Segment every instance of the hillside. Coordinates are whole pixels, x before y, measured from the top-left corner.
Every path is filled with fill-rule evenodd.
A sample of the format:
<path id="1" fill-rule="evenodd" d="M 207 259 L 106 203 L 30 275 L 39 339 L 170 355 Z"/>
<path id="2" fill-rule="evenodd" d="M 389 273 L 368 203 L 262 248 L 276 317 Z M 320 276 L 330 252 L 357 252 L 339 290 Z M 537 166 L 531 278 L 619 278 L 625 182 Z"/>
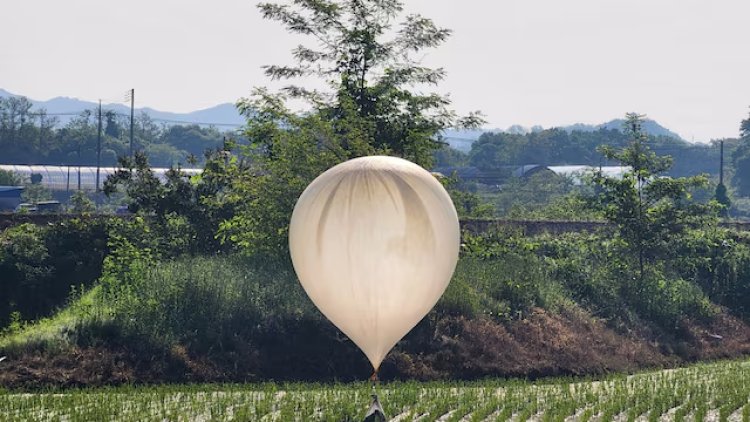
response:
<path id="1" fill-rule="evenodd" d="M 154 120 L 166 123 L 203 123 L 228 128 L 238 127 L 244 124 L 245 120 L 237 111 L 235 106 L 230 103 L 224 103 L 209 108 L 186 113 L 177 113 L 158 110 L 148 107 L 135 107 L 135 114 L 143 112 L 147 114 Z M 56 97 L 49 100 L 43 101 L 29 99 L 34 106 L 35 110 L 44 109 L 50 114 L 76 114 L 85 110 L 90 110 L 98 107 L 98 103 L 67 97 Z M 117 113 L 129 115 L 131 108 L 123 103 L 107 103 L 102 106 Z M 0 98 L 20 95 L 0 89 Z M 60 115 L 59 120 L 63 125 L 74 117 L 70 115 Z"/>
<path id="2" fill-rule="evenodd" d="M 206 109 L 185 113 L 177 113 L 159 110 L 148 107 L 136 107 L 136 113 L 145 112 L 154 120 L 166 123 L 208 123 L 227 129 L 243 125 L 246 121 L 238 112 L 233 103 L 223 103 Z M 461 129 L 452 129 L 445 132 L 446 141 L 454 148 L 467 153 L 471 148 L 471 144 L 484 133 L 489 132 L 497 133 L 502 132 L 517 134 L 525 134 L 545 130 L 542 126 L 525 127 L 520 125 L 513 125 L 505 129 L 493 129 L 487 128 L 467 130 Z M 73 114 L 98 107 L 98 103 L 67 97 L 56 97 L 45 101 L 30 99 L 36 110 L 44 109 L 51 114 L 63 113 L 68 114 Z M 601 128 L 614 129 L 621 129 L 623 119 L 614 119 L 601 124 L 576 124 L 560 127 L 568 132 L 575 131 L 591 132 Z M 656 136 L 664 135 L 678 139 L 682 139 L 678 134 L 664 127 L 655 121 L 651 120 L 646 120 L 643 128 L 646 133 Z M 122 103 L 110 103 L 102 105 L 107 109 L 123 114 L 130 114 L 130 107 Z M 0 88 L 0 98 L 23 95 L 9 92 Z M 73 116 L 60 115 L 60 124 L 66 124 Z"/>

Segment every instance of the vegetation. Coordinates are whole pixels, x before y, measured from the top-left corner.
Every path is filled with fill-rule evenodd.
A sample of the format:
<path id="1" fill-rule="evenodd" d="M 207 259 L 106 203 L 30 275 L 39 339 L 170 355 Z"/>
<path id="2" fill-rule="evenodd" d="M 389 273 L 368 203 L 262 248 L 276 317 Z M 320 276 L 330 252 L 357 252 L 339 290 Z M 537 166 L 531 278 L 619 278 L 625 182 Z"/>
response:
<path id="1" fill-rule="evenodd" d="M 17 186 L 22 184 L 23 182 L 19 176 L 14 173 L 9 171 L 0 170 L 0 186 Z"/>
<path id="2" fill-rule="evenodd" d="M 61 127 L 57 117 L 48 115 L 45 110 L 32 111 L 32 103 L 24 97 L 0 98 L 0 147 L 3 151 L 3 164 L 97 165 L 98 111 L 86 110 Z M 195 125 L 177 125 L 168 127 L 156 124 L 147 114 L 143 113 L 135 118 L 134 146 L 137 151 L 145 151 L 154 165 L 167 166 L 190 162 L 192 158 L 201 158 L 204 152 L 221 146 L 224 135 L 213 127 L 206 128 Z M 105 166 L 115 166 L 118 157 L 129 154 L 129 117 L 105 110 L 103 117 L 101 164 Z"/>
<path id="3" fill-rule="evenodd" d="M 399 1 L 348 1 L 295 2 L 291 4 L 261 3 L 259 7 L 264 17 L 281 23 L 291 32 L 306 36 L 316 43 L 316 48 L 300 46 L 293 51 L 294 65 L 267 65 L 266 74 L 273 79 L 320 78 L 329 87 L 327 91 L 310 90 L 294 84 L 275 94 L 259 88 L 252 97 L 240 101 L 239 108 L 249 119 L 244 134 L 250 145 L 238 149 L 238 162 L 228 165 L 229 193 L 218 200 L 234 210 L 234 215 L 220 224 L 219 237 L 238 246 L 250 254 L 283 255 L 286 249 L 286 229 L 294 204 L 304 188 L 318 175 L 332 166 L 348 159 L 365 155 L 382 154 L 401 156 L 426 167 L 431 167 L 434 151 L 441 147 L 440 138 L 442 130 L 455 125 L 471 126 L 481 122 L 475 114 L 460 119 L 449 108 L 450 102 L 446 97 L 435 94 L 422 94 L 416 87 L 436 85 L 443 77 L 445 71 L 415 65 L 415 56 L 444 42 L 451 31 L 437 27 L 428 19 L 418 16 L 409 16 L 395 29 L 393 22 L 403 9 Z M 310 106 L 302 115 L 292 112 L 285 106 L 287 99 L 302 99 Z M 395 30 L 395 37 L 390 36 L 391 29 Z"/>
<path id="4" fill-rule="evenodd" d="M 646 263 L 662 258 L 671 250 L 672 244 L 687 229 L 715 224 L 718 209 L 715 203 L 702 203 L 694 200 L 691 194 L 694 190 L 706 186 L 709 182 L 704 175 L 682 178 L 660 177 L 671 165 L 671 157 L 658 157 L 646 144 L 647 136 L 641 132 L 642 115 L 627 114 L 626 131 L 631 138 L 630 144 L 619 152 L 611 147 L 604 147 L 602 151 L 605 157 L 617 161 L 630 168 L 621 178 L 604 176 L 601 172 L 596 173 L 593 181 L 598 190 L 594 206 L 600 210 L 605 218 L 617 225 L 620 238 L 637 257 L 638 279 L 643 280 Z"/>
<path id="5" fill-rule="evenodd" d="M 617 163 L 600 152 L 599 147 L 606 145 L 616 148 L 623 148 L 632 140 L 626 130 L 615 128 L 604 128 L 594 131 L 565 130 L 556 128 L 526 134 L 496 133 L 485 133 L 477 141 L 472 144 L 472 148 L 465 158 L 469 164 L 501 180 L 508 177 L 512 171 L 519 166 L 529 164 L 552 165 L 588 165 L 592 166 L 611 165 Z M 657 155 L 669 155 L 674 157 L 674 166 L 667 174 L 671 176 L 689 176 L 703 173 L 717 175 L 719 170 L 719 153 L 718 140 L 708 144 L 690 143 L 673 137 L 662 135 L 658 136 L 648 135 L 648 141 Z M 443 165 L 456 165 L 461 162 L 461 158 L 454 155 L 447 158 L 443 154 Z M 728 156 L 737 146 L 737 140 L 727 140 L 725 144 Z"/>
<path id="6" fill-rule="evenodd" d="M 4 327 L 12 321 L 32 320 L 48 315 L 58 307 L 64 304 L 73 288 L 92 285 L 101 275 L 103 261 L 108 252 L 107 241 L 107 224 L 101 219 L 81 219 L 62 222 L 47 227 L 30 224 L 23 224 L 7 229 L 0 234 L 0 272 L 3 276 L 1 281 L 3 294 L 0 298 L 0 327 Z"/>
<path id="7" fill-rule="evenodd" d="M 238 105 L 248 118 L 242 146 L 229 139 L 203 154 L 204 172 L 191 178 L 176 165 L 161 183 L 150 168 L 148 146 L 119 161 L 121 170 L 105 182 L 106 195 L 125 195 L 131 217 L 100 220 L 87 217 L 44 226 L 18 225 L 0 233 L 0 275 L 4 294 L 0 300 L 0 353 L 8 357 L 0 381 L 16 387 L 78 382 L 82 384 L 200 380 L 353 380 L 371 369 L 362 354 L 312 306 L 295 279 L 286 251 L 289 216 L 300 193 L 318 174 L 346 159 L 371 154 L 399 155 L 429 168 L 434 160 L 462 160 L 491 171 L 506 172 L 506 157 L 564 160 L 568 153 L 597 160 L 590 149 L 605 136 L 616 140 L 596 154 L 630 167 L 621 179 L 597 173 L 578 181 L 541 174 L 508 182 L 491 195 L 452 174 L 443 179 L 462 217 L 490 217 L 495 207 L 508 215 L 601 218 L 612 223 L 601 231 L 531 236 L 508 230 L 464 234 L 461 258 L 452 283 L 433 311 L 401 342 L 382 367 L 382 377 L 427 379 L 596 374 L 750 353 L 750 236 L 717 227 L 719 204 L 704 192 L 709 180 L 706 176 L 667 177 L 671 162 L 650 148 L 676 141 L 644 136 L 639 115 L 628 115 L 624 133 L 603 131 L 588 135 L 553 130 L 520 136 L 486 135 L 467 158 L 445 151 L 440 132 L 453 124 L 476 125 L 478 116 L 456 117 L 447 99 L 415 88 L 437 84 L 444 72 L 415 65 L 414 56 L 443 42 L 450 32 L 419 16 L 408 16 L 400 26 L 392 26 L 402 9 L 399 1 L 322 0 L 259 5 L 263 15 L 315 40 L 321 50 L 297 47 L 293 66 L 268 66 L 271 78 L 322 77 L 329 87 L 324 93 L 292 85 L 276 95 L 261 89 Z M 78 354 L 90 357 L 84 361 L 110 369 L 105 375 L 53 378 L 60 372 L 28 369 L 25 365 L 64 365 Z M 581 407 L 548 407 L 555 401 L 518 399 L 518 406 L 500 409 L 489 403 L 486 412 L 515 412 L 520 420 L 543 410 L 551 415 L 570 414 Z M 70 141 L 65 152 L 83 160 L 90 137 L 90 116 L 83 116 L 57 135 Z M 661 392 L 651 391 L 634 403 L 617 398 L 590 406 L 590 414 L 616 412 L 635 405 L 632 418 L 654 407 Z M 2 143 L 36 129 L 23 121 L 5 116 Z M 466 402 L 453 409 L 445 399 L 438 409 L 402 409 L 434 414 L 469 412 Z M 107 128 L 113 151 L 125 145 L 115 117 Z M 170 142 L 192 150 L 208 141 L 186 142 L 184 132 L 170 130 Z M 305 99 L 311 107 L 303 114 L 290 112 L 287 99 Z M 74 206 L 84 214 L 92 204 L 78 194 Z M 2 107 L 24 111 L 25 105 L 13 102 Z M 159 131 L 144 120 L 143 131 Z"/>
<path id="8" fill-rule="evenodd" d="M 538 382 L 515 380 L 492 380 L 468 383 L 445 382 L 437 383 L 389 383 L 375 388 L 388 416 L 409 420 L 449 421 L 518 420 L 534 419 L 555 421 L 573 417 L 577 420 L 641 420 L 658 421 L 667 416 L 671 420 L 750 420 L 750 365 L 745 360 L 694 366 L 677 370 L 650 372 L 592 380 L 551 379 Z M 210 385 L 134 387 L 56 391 L 37 394 L 0 393 L 0 418 L 14 420 L 119 420 L 126 421 L 153 420 L 303 420 L 340 421 L 361 420 L 370 401 L 371 386 L 365 383 L 324 385 L 267 383 L 259 385 Z"/>

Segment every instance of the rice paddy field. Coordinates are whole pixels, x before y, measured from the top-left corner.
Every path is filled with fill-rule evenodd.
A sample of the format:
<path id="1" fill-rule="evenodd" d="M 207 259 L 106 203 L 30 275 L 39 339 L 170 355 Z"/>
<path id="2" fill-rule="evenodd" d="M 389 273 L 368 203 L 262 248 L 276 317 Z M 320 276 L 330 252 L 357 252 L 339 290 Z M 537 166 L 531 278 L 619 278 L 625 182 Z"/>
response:
<path id="1" fill-rule="evenodd" d="M 534 382 L 515 380 L 492 380 L 464 383 L 419 383 L 415 382 L 382 384 L 375 388 L 388 415 L 394 421 L 610 421 L 750 421 L 750 361 L 731 361 L 597 379 L 547 379 Z M 237 385 L 181 385 L 69 390 L 29 393 L 0 391 L 0 420 L 5 421 L 299 421 L 361 421 L 370 402 L 374 387 L 369 383 L 347 384 L 268 384 Z"/>

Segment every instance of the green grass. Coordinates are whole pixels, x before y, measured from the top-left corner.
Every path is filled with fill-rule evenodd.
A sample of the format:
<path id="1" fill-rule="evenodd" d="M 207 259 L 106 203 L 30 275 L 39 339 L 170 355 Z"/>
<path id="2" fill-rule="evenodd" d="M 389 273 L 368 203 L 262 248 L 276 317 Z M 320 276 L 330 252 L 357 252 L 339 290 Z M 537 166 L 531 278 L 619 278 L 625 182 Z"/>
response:
<path id="1" fill-rule="evenodd" d="M 646 372 L 630 376 L 615 376 L 601 380 L 563 379 L 542 380 L 534 383 L 516 380 L 492 380 L 468 383 L 392 383 L 379 386 L 377 391 L 389 416 L 400 416 L 401 420 L 489 421 L 518 420 L 563 421 L 574 414 L 578 420 L 658 420 L 665 414 L 669 420 L 700 420 L 711 412 L 722 420 L 750 421 L 750 361 L 732 361 L 698 365 L 674 370 Z M 47 391 L 43 393 L 27 393 L 0 391 L 0 420 L 37 421 L 159 420 L 180 421 L 268 420 L 289 421 L 297 420 L 344 421 L 361 420 L 369 402 L 373 387 L 366 383 L 325 385 L 321 384 L 267 384 L 250 385 L 185 385 Z"/>
<path id="2" fill-rule="evenodd" d="M 4 333 L 0 331 L 0 350 L 12 354 L 23 349 L 43 349 L 47 350 L 63 348 L 76 341 L 73 337 L 78 335 L 79 329 L 82 324 L 90 325 L 95 321 L 101 321 L 108 318 L 108 310 L 100 304 L 97 300 L 101 287 L 97 286 L 79 295 L 72 297 L 69 305 L 53 316 L 30 323 L 24 323 L 13 329 L 6 329 Z"/>

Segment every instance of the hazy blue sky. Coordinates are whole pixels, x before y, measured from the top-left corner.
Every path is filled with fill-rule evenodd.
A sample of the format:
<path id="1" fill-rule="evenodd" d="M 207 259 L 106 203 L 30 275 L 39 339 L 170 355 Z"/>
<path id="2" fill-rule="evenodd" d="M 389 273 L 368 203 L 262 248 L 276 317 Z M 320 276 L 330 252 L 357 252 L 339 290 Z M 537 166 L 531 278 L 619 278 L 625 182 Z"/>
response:
<path id="1" fill-rule="evenodd" d="M 439 24 L 454 30 L 454 36 L 442 48 L 426 53 L 423 63 L 445 67 L 449 76 L 439 90 L 450 93 L 457 111 L 483 110 L 491 127 L 506 127 L 512 124 L 554 126 L 578 122 L 599 123 L 633 111 L 643 112 L 688 139 L 704 141 L 712 138 L 737 136 L 740 120 L 749 116 L 750 95 L 750 0 L 407 0 L 406 9 L 432 18 Z M 120 100 L 127 89 L 135 87 L 137 104 L 179 113 L 237 100 L 255 86 L 268 84 L 259 66 L 288 62 L 289 50 L 300 41 L 288 35 L 276 23 L 262 20 L 252 0 L 134 0 L 122 1 L 84 0 L 4 0 L 0 30 L 0 88 L 41 100 L 61 95 L 90 100 Z"/>

